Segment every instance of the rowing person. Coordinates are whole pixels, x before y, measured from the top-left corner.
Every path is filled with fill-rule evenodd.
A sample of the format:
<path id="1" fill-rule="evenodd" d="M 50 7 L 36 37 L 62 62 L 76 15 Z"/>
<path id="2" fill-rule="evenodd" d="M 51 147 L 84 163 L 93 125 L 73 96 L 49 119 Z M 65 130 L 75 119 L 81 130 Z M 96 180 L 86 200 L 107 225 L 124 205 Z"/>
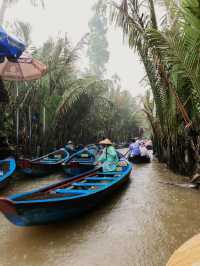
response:
<path id="1" fill-rule="evenodd" d="M 99 158 L 97 160 L 98 164 L 102 164 L 103 172 L 114 171 L 115 171 L 117 164 L 119 161 L 119 159 L 116 151 L 112 143 L 109 139 L 105 139 L 101 141 L 98 143 L 104 147 L 103 151 Z"/>

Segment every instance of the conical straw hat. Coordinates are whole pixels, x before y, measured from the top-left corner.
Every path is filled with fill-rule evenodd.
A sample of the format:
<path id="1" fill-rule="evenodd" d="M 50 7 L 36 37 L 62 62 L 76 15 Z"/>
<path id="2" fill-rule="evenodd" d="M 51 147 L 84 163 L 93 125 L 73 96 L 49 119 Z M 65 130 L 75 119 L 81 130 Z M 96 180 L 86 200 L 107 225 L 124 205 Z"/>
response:
<path id="1" fill-rule="evenodd" d="M 108 145 L 112 145 L 112 142 L 107 138 L 99 142 L 99 144 Z"/>
<path id="2" fill-rule="evenodd" d="M 166 266 L 200 266 L 200 234 L 196 235 L 196 236 L 189 240 L 185 243 L 178 249 L 177 249 L 171 257 Z"/>

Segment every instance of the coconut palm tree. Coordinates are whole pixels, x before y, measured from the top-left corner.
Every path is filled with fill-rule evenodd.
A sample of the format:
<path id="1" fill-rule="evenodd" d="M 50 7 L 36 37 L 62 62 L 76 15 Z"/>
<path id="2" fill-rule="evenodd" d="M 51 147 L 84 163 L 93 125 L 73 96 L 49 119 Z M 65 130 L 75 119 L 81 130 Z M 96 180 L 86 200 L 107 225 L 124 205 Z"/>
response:
<path id="1" fill-rule="evenodd" d="M 168 164 L 180 165 L 184 168 L 181 156 L 186 145 L 188 132 L 197 132 L 199 121 L 199 85 L 200 87 L 199 72 L 200 60 L 198 55 L 200 46 L 199 26 L 199 22 L 200 7 L 196 0 L 184 0 L 180 5 L 177 1 L 167 0 L 163 1 L 168 8 L 168 20 L 164 28 L 158 29 L 156 18 L 154 5 L 152 0 L 143 1 L 137 0 L 122 0 L 121 5 L 112 4 L 114 10 L 112 10 L 112 19 L 117 25 L 121 27 L 125 36 L 128 37 L 129 46 L 137 51 L 144 65 L 149 84 L 153 94 L 156 108 L 156 116 L 160 126 L 160 136 L 157 136 L 160 146 L 164 148 L 164 152 L 167 156 Z M 187 127 L 192 128 L 187 131 Z"/>

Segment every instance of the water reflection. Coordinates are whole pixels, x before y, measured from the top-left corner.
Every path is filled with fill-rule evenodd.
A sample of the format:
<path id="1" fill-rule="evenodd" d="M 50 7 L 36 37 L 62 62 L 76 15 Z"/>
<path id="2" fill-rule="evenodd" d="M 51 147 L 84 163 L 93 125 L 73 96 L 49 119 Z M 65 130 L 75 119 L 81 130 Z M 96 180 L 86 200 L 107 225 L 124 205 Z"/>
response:
<path id="1" fill-rule="evenodd" d="M 147 165 L 141 165 L 135 166 L 131 178 L 130 184 L 120 191 L 111 199 L 95 210 L 77 219 L 52 225 L 27 228 L 18 228 L 12 225 L 1 215 L 0 226 L 0 234 L 1 238 L 0 247 L 1 256 L 0 265 L 6 266 L 10 265 L 29 266 L 73 265 L 80 266 L 107 265 L 156 266 L 164 266 L 174 249 L 190 237 L 199 232 L 199 211 L 200 207 L 198 191 L 169 186 L 159 183 L 159 181 L 180 180 L 181 177 L 172 173 L 163 165 L 154 162 Z M 12 184 L 4 194 L 8 194 L 27 190 L 38 185 L 38 181 L 30 180 L 19 181 Z M 43 186 L 49 179 L 43 179 L 39 181 Z M 52 182 L 63 177 L 58 176 L 51 180 Z"/>

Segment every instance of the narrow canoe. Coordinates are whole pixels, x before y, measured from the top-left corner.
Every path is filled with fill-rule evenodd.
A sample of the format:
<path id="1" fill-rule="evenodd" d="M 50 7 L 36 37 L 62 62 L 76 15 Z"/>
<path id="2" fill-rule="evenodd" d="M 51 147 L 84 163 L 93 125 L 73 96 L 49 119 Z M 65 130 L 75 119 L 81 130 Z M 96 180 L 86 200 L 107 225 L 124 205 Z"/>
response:
<path id="1" fill-rule="evenodd" d="M 21 159 L 17 162 L 17 166 L 20 172 L 26 175 L 35 176 L 44 176 L 52 173 L 59 169 L 62 169 L 62 163 L 67 161 L 70 157 L 69 153 L 63 148 L 38 158 L 32 160 L 26 159 Z"/>
<path id="2" fill-rule="evenodd" d="M 0 198 L 0 209 L 9 221 L 18 226 L 27 226 L 45 224 L 64 220 L 81 214 L 89 210 L 94 207 L 99 203 L 106 199 L 107 196 L 120 187 L 128 180 L 132 169 L 131 164 L 124 160 L 122 166 L 117 168 L 118 171 L 105 173 L 98 169 L 94 169 L 89 172 L 85 173 L 53 185 L 29 192 L 12 196 L 7 198 Z"/>
<path id="3" fill-rule="evenodd" d="M 94 169 L 94 168 L 96 165 L 96 157 L 97 151 L 95 154 L 94 150 L 86 149 L 86 148 L 72 155 L 68 160 L 63 163 L 63 168 L 64 172 L 70 176 L 74 176 L 88 171 Z"/>
<path id="4" fill-rule="evenodd" d="M 1 160 L 0 161 L 0 188 L 2 188 L 6 186 L 10 179 L 10 178 L 13 174 L 15 172 L 16 166 L 15 160 L 11 158 L 7 158 L 9 159 Z"/>

